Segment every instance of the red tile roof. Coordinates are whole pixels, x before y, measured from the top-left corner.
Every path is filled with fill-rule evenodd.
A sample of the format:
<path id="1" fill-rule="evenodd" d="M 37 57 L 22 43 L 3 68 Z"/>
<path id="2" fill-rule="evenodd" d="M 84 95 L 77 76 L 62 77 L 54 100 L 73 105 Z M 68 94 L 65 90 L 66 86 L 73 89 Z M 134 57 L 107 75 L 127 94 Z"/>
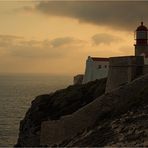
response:
<path id="1" fill-rule="evenodd" d="M 92 57 L 90 58 L 94 61 L 109 61 L 109 58 L 100 58 L 96 57 Z"/>

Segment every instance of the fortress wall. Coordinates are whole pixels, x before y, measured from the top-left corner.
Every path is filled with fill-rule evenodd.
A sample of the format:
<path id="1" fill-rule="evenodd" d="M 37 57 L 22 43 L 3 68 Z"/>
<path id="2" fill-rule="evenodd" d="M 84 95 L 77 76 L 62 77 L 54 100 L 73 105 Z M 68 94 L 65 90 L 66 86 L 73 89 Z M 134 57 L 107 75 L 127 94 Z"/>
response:
<path id="1" fill-rule="evenodd" d="M 142 56 L 127 56 L 123 57 L 111 57 L 109 60 L 109 70 L 107 83 L 106 88 L 106 92 L 108 92 L 126 83 L 128 83 L 135 79 L 136 78 L 143 74 L 143 70 L 144 60 Z"/>
<path id="2" fill-rule="evenodd" d="M 112 118 L 105 118 L 108 117 L 112 117 L 112 115 L 116 116 L 128 111 L 135 104 L 135 97 L 139 96 L 139 91 L 144 90 L 139 88 L 143 88 L 148 82 L 148 75 L 145 76 L 140 78 L 135 81 L 134 81 L 122 89 L 119 88 L 111 93 L 105 94 L 97 98 L 92 102 L 77 111 L 71 115 L 65 116 L 64 116 L 59 120 L 53 121 L 43 121 L 41 125 L 40 144 L 43 146 L 57 146 L 55 145 L 56 143 L 58 147 L 62 142 L 67 142 L 75 137 L 79 137 L 78 135 L 87 131 L 93 127 L 98 126 L 99 128 L 102 124 L 102 120 L 106 122 L 104 119 L 108 119 L 108 121 Z M 136 100 L 136 101 L 139 105 L 139 100 Z"/>
<path id="3" fill-rule="evenodd" d="M 144 65 L 143 72 L 143 74 L 147 74 L 148 72 L 148 65 Z"/>
<path id="4" fill-rule="evenodd" d="M 83 78 L 84 75 L 80 74 L 75 76 L 74 75 L 73 82 L 74 85 L 82 84 Z"/>

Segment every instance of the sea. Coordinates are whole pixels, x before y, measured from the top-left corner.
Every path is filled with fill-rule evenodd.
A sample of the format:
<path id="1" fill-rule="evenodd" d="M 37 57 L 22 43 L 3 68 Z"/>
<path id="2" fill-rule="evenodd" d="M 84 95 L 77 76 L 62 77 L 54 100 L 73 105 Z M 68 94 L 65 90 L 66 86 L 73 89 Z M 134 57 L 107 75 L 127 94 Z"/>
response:
<path id="1" fill-rule="evenodd" d="M 36 96 L 43 94 L 48 94 L 57 90 L 60 89 L 67 87 L 67 86 L 72 84 L 72 76 L 57 76 L 45 74 L 2 74 L 4 75 L 0 75 L 0 147 L 5 147 L 3 146 L 11 147 L 15 145 L 18 137 L 20 119 L 21 121 L 25 115 L 26 111 L 27 111 L 31 104 L 31 101 L 35 99 Z"/>

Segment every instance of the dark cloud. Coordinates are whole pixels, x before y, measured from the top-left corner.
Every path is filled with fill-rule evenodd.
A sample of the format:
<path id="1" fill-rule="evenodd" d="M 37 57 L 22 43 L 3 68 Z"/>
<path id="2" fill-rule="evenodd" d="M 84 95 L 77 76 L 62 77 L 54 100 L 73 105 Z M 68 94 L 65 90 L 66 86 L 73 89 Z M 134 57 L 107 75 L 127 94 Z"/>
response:
<path id="1" fill-rule="evenodd" d="M 97 24 L 99 25 L 112 27 L 118 29 L 124 29 L 131 30 L 135 29 L 135 25 L 136 27 L 142 19 L 146 23 L 148 23 L 148 16 L 147 18 L 148 10 L 148 1 L 120 1 L 80 1 L 41 1 L 36 7 L 36 9 L 48 15 L 53 15 L 70 17 L 78 19 L 81 22 L 87 22 Z"/>
<path id="2" fill-rule="evenodd" d="M 109 44 L 113 42 L 117 42 L 122 40 L 122 39 L 116 36 L 108 34 L 103 33 L 101 34 L 97 34 L 92 37 L 93 42 L 95 45 L 104 44 Z"/>

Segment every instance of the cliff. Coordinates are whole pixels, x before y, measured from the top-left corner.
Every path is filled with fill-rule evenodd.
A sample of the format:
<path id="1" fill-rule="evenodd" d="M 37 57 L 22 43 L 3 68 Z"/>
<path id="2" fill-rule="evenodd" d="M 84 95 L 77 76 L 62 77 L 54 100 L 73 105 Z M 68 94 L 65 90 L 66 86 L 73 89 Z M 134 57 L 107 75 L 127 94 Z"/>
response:
<path id="1" fill-rule="evenodd" d="M 54 146 L 83 146 L 90 147 L 95 146 L 99 147 L 108 146 L 130 146 L 134 147 L 141 146 L 148 146 L 148 128 L 147 124 L 148 120 L 148 75 L 145 75 L 123 86 L 121 86 L 113 91 L 105 94 L 97 98 L 92 102 L 82 108 L 71 115 L 64 117 L 57 121 L 43 121 L 41 129 L 41 145 Z"/>
<path id="2" fill-rule="evenodd" d="M 80 85 L 70 86 L 64 89 L 56 91 L 56 92 L 49 94 L 39 96 L 35 98 L 32 102 L 31 106 L 27 112 L 24 118 L 20 123 L 19 136 L 16 146 L 39 146 L 40 144 L 40 137 L 41 123 L 44 121 L 55 120 L 59 120 L 62 116 L 66 115 L 71 114 L 89 103 L 99 96 L 101 96 L 105 91 L 106 83 L 106 79 L 100 79 L 102 80 L 98 80 L 82 85 Z"/>
<path id="3" fill-rule="evenodd" d="M 20 129 L 20 133 L 17 146 L 75 146 L 91 147 L 116 146 L 126 146 L 131 147 L 148 146 L 148 125 L 147 127 L 148 119 L 148 75 L 145 75 L 108 93 L 104 94 L 106 80 L 95 81 L 84 85 L 71 86 L 66 89 L 58 91 L 53 94 L 49 95 L 44 95 L 36 98 L 32 103 L 32 105 L 21 124 Z"/>

